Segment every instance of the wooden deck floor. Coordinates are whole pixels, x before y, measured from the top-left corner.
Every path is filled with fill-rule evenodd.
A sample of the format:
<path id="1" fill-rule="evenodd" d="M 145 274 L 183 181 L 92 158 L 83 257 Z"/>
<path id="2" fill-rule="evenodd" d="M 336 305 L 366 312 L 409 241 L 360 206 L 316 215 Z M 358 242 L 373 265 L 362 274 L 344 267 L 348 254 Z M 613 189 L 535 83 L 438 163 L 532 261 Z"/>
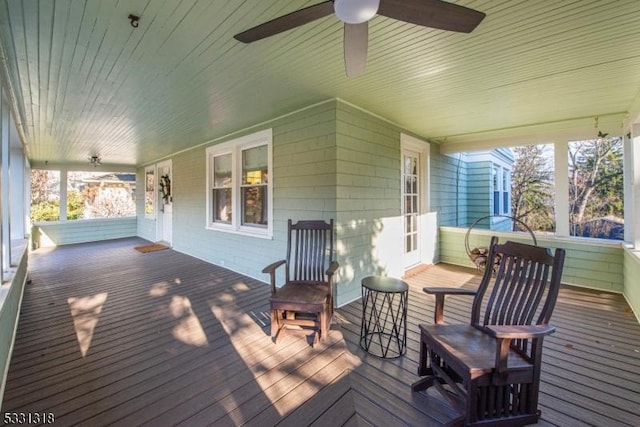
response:
<path id="1" fill-rule="evenodd" d="M 432 321 L 434 302 L 420 291 L 424 285 L 473 286 L 479 278 L 472 270 L 444 265 L 436 266 L 410 277 L 408 353 L 396 360 L 383 360 L 365 353 L 358 347 L 361 305 L 358 301 L 338 310 L 328 340 L 312 347 L 304 337 L 290 335 L 274 346 L 269 337 L 268 285 L 171 250 L 141 254 L 132 248 L 145 242 L 140 239 L 126 239 L 37 250 L 30 258 L 30 283 L 26 288 L 19 328 L 1 411 L 48 412 L 55 414 L 56 425 L 151 425 L 292 425 L 366 425 L 385 426 L 410 425 L 439 426 L 454 415 L 436 395 L 411 394 L 410 385 L 416 378 L 418 323 Z M 640 327 L 621 296 L 567 287 L 561 293 L 553 320 L 559 331 L 546 339 L 540 402 L 543 418 L 539 425 L 578 426 L 640 426 Z M 469 300 L 450 298 L 446 320 L 467 322 Z"/>

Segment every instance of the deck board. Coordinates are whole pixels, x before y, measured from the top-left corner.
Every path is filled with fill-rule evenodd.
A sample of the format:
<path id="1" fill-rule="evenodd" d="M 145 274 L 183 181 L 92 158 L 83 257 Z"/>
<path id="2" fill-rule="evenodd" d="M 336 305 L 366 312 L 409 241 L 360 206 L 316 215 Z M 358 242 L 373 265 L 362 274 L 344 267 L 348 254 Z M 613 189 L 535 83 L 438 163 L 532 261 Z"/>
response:
<path id="1" fill-rule="evenodd" d="M 49 411 L 55 413 L 57 425 L 155 425 L 345 425 L 350 426 L 417 425 L 438 426 L 455 416 L 451 408 L 434 394 L 412 393 L 409 386 L 416 378 L 419 339 L 418 324 L 433 321 L 433 298 L 421 292 L 424 286 L 476 287 L 480 277 L 474 270 L 448 265 L 430 266 L 405 279 L 410 284 L 407 354 L 388 361 L 366 354 L 359 346 L 361 304 L 358 300 L 337 310 L 328 339 L 312 346 L 309 338 L 292 334 L 273 344 L 269 336 L 268 286 L 264 283 L 171 250 L 142 254 L 132 249 L 146 241 L 135 238 L 36 250 L 31 256 L 19 327 L 2 406 L 3 411 Z M 558 332 L 546 338 L 540 396 L 541 426 L 593 425 L 612 426 L 640 426 L 640 326 L 621 295 L 563 285 L 552 321 Z M 472 300 L 467 297 L 450 297 L 446 302 L 445 321 L 467 322 Z"/>

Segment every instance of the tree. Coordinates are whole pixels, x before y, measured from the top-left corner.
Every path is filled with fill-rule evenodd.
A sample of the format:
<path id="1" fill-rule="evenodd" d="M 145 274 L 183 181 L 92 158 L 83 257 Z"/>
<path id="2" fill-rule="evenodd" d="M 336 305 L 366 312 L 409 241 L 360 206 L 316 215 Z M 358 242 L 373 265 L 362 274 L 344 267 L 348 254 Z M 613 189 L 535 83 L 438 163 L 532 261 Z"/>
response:
<path id="1" fill-rule="evenodd" d="M 622 139 L 618 137 L 612 138 L 604 134 L 599 133 L 598 138 L 590 140 L 569 142 L 569 180 L 570 224 L 573 235 L 583 235 L 578 230 L 583 228 L 585 222 L 610 217 L 622 219 L 624 215 L 623 198 L 623 150 Z"/>
<path id="2" fill-rule="evenodd" d="M 59 220 L 59 172 L 46 170 L 32 170 L 30 179 L 31 189 L 31 219 L 33 222 L 44 221 L 52 221 Z"/>
<path id="3" fill-rule="evenodd" d="M 551 157 L 546 154 L 547 145 L 528 145 L 519 147 L 513 149 L 516 159 L 512 169 L 511 184 L 512 216 L 536 231 L 553 231 L 555 227 L 555 217 L 553 209 L 554 204 L 553 193 L 553 171 Z M 514 231 L 523 228 L 518 222 L 514 222 Z"/>

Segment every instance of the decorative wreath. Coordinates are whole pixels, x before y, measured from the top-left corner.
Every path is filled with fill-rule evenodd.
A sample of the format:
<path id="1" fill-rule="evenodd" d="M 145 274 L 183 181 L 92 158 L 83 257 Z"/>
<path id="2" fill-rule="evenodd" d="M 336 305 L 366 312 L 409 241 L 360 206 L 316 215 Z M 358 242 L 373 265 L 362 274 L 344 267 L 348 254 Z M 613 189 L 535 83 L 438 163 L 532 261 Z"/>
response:
<path id="1" fill-rule="evenodd" d="M 478 223 L 484 220 L 496 217 L 506 218 L 518 223 L 525 228 L 527 232 L 531 235 L 533 241 L 533 245 L 537 247 L 537 240 L 534 233 L 529 226 L 528 226 L 522 221 L 514 217 L 507 215 L 497 215 L 490 215 L 484 216 L 476 220 L 468 229 L 465 236 L 465 247 L 467 254 L 472 262 L 476 265 L 478 269 L 483 269 L 486 267 L 486 263 L 489 251 L 489 247 L 470 248 L 469 241 L 469 237 L 472 230 Z"/>
<path id="2" fill-rule="evenodd" d="M 160 184 L 160 191 L 163 199 L 165 203 L 169 203 L 171 200 L 171 182 L 170 178 L 168 174 L 161 176 L 159 186 Z"/>

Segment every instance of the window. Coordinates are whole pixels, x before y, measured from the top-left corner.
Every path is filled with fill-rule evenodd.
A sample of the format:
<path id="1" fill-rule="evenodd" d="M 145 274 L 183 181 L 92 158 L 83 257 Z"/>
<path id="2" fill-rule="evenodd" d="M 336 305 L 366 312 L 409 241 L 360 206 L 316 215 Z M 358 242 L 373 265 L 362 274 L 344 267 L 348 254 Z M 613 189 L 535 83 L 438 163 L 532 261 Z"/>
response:
<path id="1" fill-rule="evenodd" d="M 219 223 L 232 224 L 232 153 L 227 153 L 213 157 L 213 175 L 214 173 L 212 194 L 213 196 L 213 208 L 214 216 L 213 221 Z"/>
<path id="2" fill-rule="evenodd" d="M 136 175 L 132 172 L 77 171 L 59 170 L 42 170 L 34 169 L 31 173 L 31 218 L 32 222 L 130 217 L 136 215 Z"/>
<path id="3" fill-rule="evenodd" d="M 554 169 L 554 147 L 550 144 L 515 146 L 513 150 L 515 159 L 510 179 L 511 199 L 511 215 L 521 221 L 535 232 L 554 232 L 556 227 L 554 195 L 555 184 Z M 524 227 L 518 223 L 514 223 L 514 230 L 525 231 Z"/>
<path id="4" fill-rule="evenodd" d="M 623 140 L 619 137 L 608 138 L 604 135 L 592 140 L 574 141 L 568 143 L 569 234 L 573 236 L 618 240 L 624 240 L 624 215 L 623 148 Z"/>
<path id="5" fill-rule="evenodd" d="M 30 209 L 32 222 L 49 221 L 58 221 L 60 218 L 60 171 L 34 169 L 31 173 L 31 205 Z"/>
<path id="6" fill-rule="evenodd" d="M 502 173 L 502 188 L 501 186 L 502 194 L 502 213 L 509 216 L 510 210 L 510 171 L 503 168 Z"/>
<path id="7" fill-rule="evenodd" d="M 519 220 L 512 223 L 515 231 L 527 231 L 523 224 L 534 232 L 613 240 L 624 240 L 624 206 L 623 139 L 602 134 L 593 139 L 548 144 L 517 146 L 510 149 L 513 155 L 511 162 L 484 157 L 477 153 L 464 153 L 468 171 L 485 171 L 483 175 L 479 173 L 467 174 L 468 187 L 467 206 L 479 206 L 477 193 L 482 176 L 490 176 L 485 188 L 490 188 L 492 199 L 487 211 L 509 215 Z M 473 210 L 469 209 L 469 218 L 482 217 L 480 209 Z M 474 162 L 482 166 L 473 169 Z M 482 161 L 491 162 L 488 167 Z"/>
<path id="8" fill-rule="evenodd" d="M 155 166 L 150 166 L 145 169 L 145 192 L 144 205 L 145 217 L 150 218 L 155 218 Z"/>
<path id="9" fill-rule="evenodd" d="M 492 167 L 492 186 L 493 190 L 492 205 L 492 211 L 493 215 L 509 215 L 511 210 L 510 203 L 510 174 L 511 172 L 508 168 L 499 166 L 494 164 Z"/>
<path id="10" fill-rule="evenodd" d="M 493 204 L 493 215 L 500 215 L 500 196 L 501 192 L 499 183 L 500 183 L 499 177 L 500 173 L 500 169 L 495 164 L 492 168 Z"/>
<path id="11" fill-rule="evenodd" d="M 132 216 L 136 215 L 135 197 L 136 181 L 135 173 L 89 172 L 67 172 L 67 220 L 105 218 L 114 218 Z"/>
<path id="12" fill-rule="evenodd" d="M 272 233 L 272 184 L 270 176 L 272 157 L 272 132 L 270 129 L 207 148 L 207 228 L 264 237 L 270 237 Z"/>

